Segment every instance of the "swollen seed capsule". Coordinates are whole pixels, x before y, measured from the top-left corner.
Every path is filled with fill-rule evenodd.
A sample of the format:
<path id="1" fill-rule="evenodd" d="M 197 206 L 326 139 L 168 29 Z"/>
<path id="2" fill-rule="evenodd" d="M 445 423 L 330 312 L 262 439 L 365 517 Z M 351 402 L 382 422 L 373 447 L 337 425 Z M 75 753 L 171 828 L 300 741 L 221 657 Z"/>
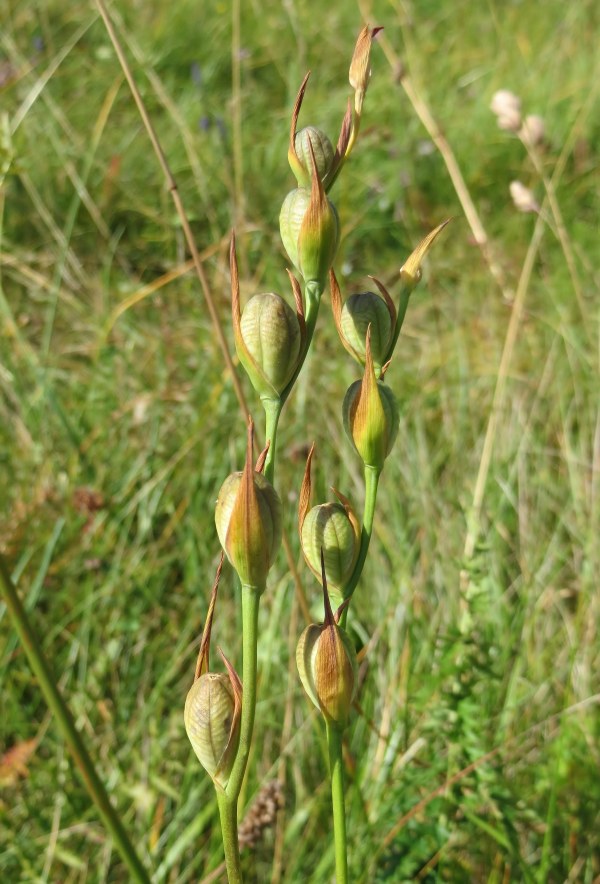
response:
<path id="1" fill-rule="evenodd" d="M 261 384 L 261 376 L 252 377 L 253 383 L 259 394 L 280 393 L 284 390 L 296 370 L 301 346 L 301 332 L 297 316 L 283 298 L 274 293 L 264 293 L 253 296 L 247 303 L 241 318 L 241 335 L 246 348 L 252 359 L 260 369 L 268 384 Z M 245 354 L 238 353 L 243 363 Z"/>
<path id="2" fill-rule="evenodd" d="M 371 349 L 376 375 L 379 375 L 389 349 L 393 332 L 392 321 L 389 308 L 383 299 L 373 292 L 364 292 L 350 295 L 343 305 L 341 312 L 340 323 L 341 331 L 346 340 L 363 364 L 365 360 L 367 331 L 371 326 Z"/>
<path id="3" fill-rule="evenodd" d="M 301 528 L 301 545 L 306 560 L 314 574 L 321 580 L 321 550 L 323 554 L 328 588 L 335 604 L 341 603 L 343 590 L 352 574 L 359 553 L 360 541 L 357 524 L 353 524 L 345 508 L 339 503 L 329 502 L 314 507 L 307 513 Z"/>
<path id="4" fill-rule="evenodd" d="M 234 693 L 229 676 L 225 674 L 205 673 L 196 680 L 187 694 L 184 713 L 184 721 L 188 737 L 199 761 L 214 781 L 224 788 L 227 784 L 237 749 L 239 734 L 239 717 L 236 713 Z"/>
<path id="5" fill-rule="evenodd" d="M 383 467 L 385 461 L 392 448 L 397 435 L 399 422 L 396 400 L 390 388 L 381 382 L 376 382 L 373 374 L 372 383 L 365 383 L 365 379 L 353 383 L 346 392 L 342 408 L 344 428 L 349 439 L 365 464 L 380 471 Z"/>
<path id="6" fill-rule="evenodd" d="M 331 620 L 321 625 L 313 624 L 306 628 L 299 641 L 296 654 L 297 665 L 301 681 L 306 692 L 314 704 L 328 720 L 341 727 L 346 726 L 352 702 L 356 694 L 357 680 L 357 666 L 356 653 L 351 641 L 343 629 Z"/>
<path id="7" fill-rule="evenodd" d="M 297 188 L 289 193 L 284 200 L 280 213 L 280 233 L 284 247 L 291 261 L 302 275 L 306 283 L 316 282 L 322 291 L 325 287 L 327 275 L 335 257 L 339 241 L 339 223 L 337 213 L 334 206 L 324 193 L 320 182 L 310 190 L 303 188 Z"/>
<path id="8" fill-rule="evenodd" d="M 237 572 L 242 584 L 263 588 L 270 568 L 281 543 L 282 531 L 281 503 L 277 492 L 264 476 L 256 472 L 247 462 L 245 471 L 231 474 L 224 482 L 219 492 L 215 514 L 215 522 L 220 542 L 229 560 Z"/>
<path id="9" fill-rule="evenodd" d="M 312 162 L 310 154 L 309 141 L 314 155 L 317 171 L 321 180 L 325 178 L 331 167 L 334 156 L 334 151 L 331 141 L 324 132 L 316 127 L 308 126 L 299 131 L 296 135 L 294 144 L 297 157 L 306 171 L 303 180 L 298 180 L 299 186 L 310 184 Z"/>

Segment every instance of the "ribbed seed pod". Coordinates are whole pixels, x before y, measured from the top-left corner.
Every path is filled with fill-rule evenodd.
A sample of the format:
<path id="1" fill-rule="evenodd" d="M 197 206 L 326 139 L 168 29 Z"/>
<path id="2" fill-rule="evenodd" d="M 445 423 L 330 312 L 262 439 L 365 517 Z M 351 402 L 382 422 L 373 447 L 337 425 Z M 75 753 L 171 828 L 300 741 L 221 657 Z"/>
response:
<path id="1" fill-rule="evenodd" d="M 219 492 L 215 513 L 215 522 L 220 542 L 229 560 L 237 572 L 242 584 L 254 587 L 262 591 L 265 586 L 267 575 L 281 543 L 282 531 L 281 502 L 275 489 L 261 473 L 255 471 L 252 463 L 253 425 L 250 419 L 248 428 L 245 470 L 230 475 L 223 484 Z"/>
<path id="2" fill-rule="evenodd" d="M 372 292 L 367 292 L 351 294 L 342 306 L 340 324 L 342 333 L 358 357 L 360 362 L 364 364 L 366 352 L 366 342 L 367 332 L 370 325 L 371 331 L 371 349 L 376 374 L 378 377 L 386 359 L 393 333 L 392 318 L 388 307 L 382 298 Z"/>
<path id="3" fill-rule="evenodd" d="M 198 759 L 214 781 L 224 788 L 227 783 L 236 754 L 239 735 L 239 716 L 237 712 L 234 691 L 229 676 L 223 673 L 205 673 L 196 680 L 187 694 L 184 712 L 184 720 L 187 734 Z"/>
<path id="4" fill-rule="evenodd" d="M 301 347 L 302 335 L 298 317 L 283 298 L 274 293 L 263 293 L 253 296 L 247 303 L 241 317 L 240 331 L 247 351 L 266 379 L 269 385 L 260 384 L 260 375 L 254 386 L 259 394 L 267 395 L 274 390 L 279 394 L 284 390 L 296 370 Z M 243 363 L 245 354 L 238 347 L 238 355 Z"/>
<path id="5" fill-rule="evenodd" d="M 269 570 L 281 543 L 282 529 L 281 503 L 277 492 L 263 475 L 252 470 L 252 474 L 256 504 L 248 508 L 250 519 L 244 519 L 242 510 L 244 495 L 244 472 L 233 473 L 225 480 L 219 492 L 215 513 L 215 522 L 220 542 L 242 583 L 259 587 L 263 586 Z"/>
<path id="6" fill-rule="evenodd" d="M 360 545 L 360 527 L 357 519 L 351 520 L 345 507 L 341 503 L 329 502 L 314 507 L 308 511 L 301 527 L 301 545 L 306 560 L 313 573 L 321 579 L 320 557 L 323 550 L 328 587 L 335 605 L 342 603 L 344 586 L 352 574 L 358 556 Z"/>
<path id="7" fill-rule="evenodd" d="M 306 692 L 314 704 L 329 721 L 342 728 L 347 724 L 350 709 L 356 693 L 357 683 L 357 660 L 354 646 L 345 631 L 339 626 L 337 621 L 341 612 L 341 607 L 334 618 L 328 594 L 324 557 L 324 553 L 321 558 L 323 592 L 325 611 L 324 623 L 320 625 L 313 624 L 307 627 L 301 636 L 297 647 L 296 660 L 301 681 Z"/>
<path id="8" fill-rule="evenodd" d="M 317 171 L 321 180 L 325 179 L 331 167 L 334 156 L 334 149 L 330 140 L 324 132 L 316 127 L 308 126 L 297 132 L 294 143 L 297 158 L 305 170 L 305 175 L 298 176 L 298 186 L 309 186 L 311 175 L 311 160 L 309 142 L 314 155 Z"/>

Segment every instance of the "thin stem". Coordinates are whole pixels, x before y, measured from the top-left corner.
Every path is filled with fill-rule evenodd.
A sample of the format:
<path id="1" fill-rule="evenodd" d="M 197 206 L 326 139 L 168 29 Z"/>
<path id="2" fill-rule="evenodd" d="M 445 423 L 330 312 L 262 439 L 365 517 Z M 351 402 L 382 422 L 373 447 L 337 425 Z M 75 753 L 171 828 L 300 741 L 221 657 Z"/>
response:
<path id="1" fill-rule="evenodd" d="M 237 802 L 241 789 L 250 750 L 254 723 L 257 688 L 257 656 L 258 614 L 261 589 L 253 586 L 242 585 L 242 626 L 243 652 L 242 675 L 243 692 L 240 731 L 238 751 L 226 789 L 227 798 Z"/>
<path id="2" fill-rule="evenodd" d="M 398 338 L 405 318 L 412 290 L 413 289 L 403 282 L 401 289 L 397 317 L 392 340 L 386 356 L 386 361 L 391 358 L 397 343 Z"/>
<path id="3" fill-rule="evenodd" d="M 235 393 L 242 411 L 246 415 L 249 410 L 241 384 L 233 363 L 222 325 L 208 281 L 179 192 L 178 187 L 134 79 L 128 62 L 105 4 L 104 0 L 95 0 L 109 36 L 157 158 L 171 194 L 204 296 L 222 354 L 231 377 Z"/>
<path id="4" fill-rule="evenodd" d="M 107 792 L 81 737 L 68 707 L 57 685 L 10 575 L 4 559 L 0 556 L 0 582 L 1 594 L 30 665 L 36 677 L 47 704 L 54 716 L 82 777 L 86 788 L 114 842 L 115 846 L 128 869 L 131 879 L 142 884 L 150 884 L 150 879 L 127 834 L 117 810 L 113 807 Z"/>
<path id="5" fill-rule="evenodd" d="M 237 798 L 230 798 L 221 790 L 217 788 L 217 797 L 220 816 L 222 836 L 228 880 L 229 884 L 242 884 L 243 879 L 241 870 L 237 821 Z"/>
<path id="6" fill-rule="evenodd" d="M 266 479 L 273 485 L 274 479 L 276 455 L 277 430 L 283 404 L 281 398 L 273 399 L 265 397 L 261 399 L 265 414 L 265 437 L 269 445 L 264 467 L 263 473 Z"/>
<path id="7" fill-rule="evenodd" d="M 365 464 L 365 495 L 360 550 L 354 570 L 350 579 L 344 590 L 344 599 L 350 599 L 361 577 L 368 551 L 372 534 L 379 478 L 381 471 Z M 345 627 L 347 618 L 348 604 L 342 613 L 340 626 Z"/>
<path id="8" fill-rule="evenodd" d="M 334 831 L 336 875 L 337 884 L 347 884 L 348 880 L 346 823 L 345 814 L 342 745 L 342 732 L 335 724 L 327 722 L 326 726 L 329 755 Z"/>
<path id="9" fill-rule="evenodd" d="M 310 347 L 316 326 L 323 289 L 317 283 L 308 283 L 305 288 L 305 323 L 306 331 L 303 352 L 302 352 L 296 369 L 290 381 L 280 396 L 282 407 L 287 399 L 301 371 Z"/>

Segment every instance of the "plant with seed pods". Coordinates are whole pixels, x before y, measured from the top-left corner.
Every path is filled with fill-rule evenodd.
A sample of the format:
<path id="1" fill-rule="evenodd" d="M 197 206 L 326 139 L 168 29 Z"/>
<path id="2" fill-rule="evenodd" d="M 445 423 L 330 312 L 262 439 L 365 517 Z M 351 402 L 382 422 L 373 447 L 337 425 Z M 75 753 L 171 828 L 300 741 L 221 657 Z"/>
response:
<path id="1" fill-rule="evenodd" d="M 335 150 L 327 135 L 313 125 L 296 130 L 309 75 L 304 78 L 293 109 L 287 158 L 298 185 L 283 200 L 279 218 L 282 242 L 290 260 L 304 284 L 288 269 L 294 308 L 275 291 L 253 295 L 242 310 L 235 238 L 231 238 L 230 261 L 233 330 L 236 352 L 264 409 L 266 447 L 253 467 L 253 422 L 248 422 L 245 469 L 226 478 L 219 493 L 215 517 L 217 531 L 224 553 L 237 573 L 241 587 L 242 635 L 242 679 L 221 652 L 227 673 L 212 673 L 209 668 L 209 646 L 221 565 L 215 581 L 194 680 L 185 705 L 185 726 L 195 753 L 211 777 L 217 793 L 228 878 L 231 883 L 242 881 L 237 828 L 237 806 L 251 745 L 256 701 L 258 604 L 281 541 L 281 503 L 274 486 L 278 425 L 283 407 L 302 368 L 315 331 L 322 295 L 329 282 L 335 323 L 343 345 L 363 368 L 363 376 L 349 387 L 343 402 L 343 425 L 365 468 L 365 503 L 362 521 L 346 496 L 334 490 L 337 501 L 310 506 L 312 446 L 299 498 L 300 543 L 308 566 L 321 583 L 325 613 L 323 623 L 307 626 L 296 651 L 300 678 L 309 697 L 325 718 L 331 773 L 336 872 L 338 884 L 348 881 L 342 750 L 342 734 L 348 723 L 357 687 L 356 652 L 345 626 L 351 597 L 362 574 L 372 530 L 378 480 L 398 431 L 398 408 L 384 378 L 401 330 L 410 294 L 421 277 L 420 263 L 444 224 L 425 237 L 400 270 L 400 299 L 398 308 L 383 284 L 374 278 L 378 291 L 353 294 L 344 302 L 332 267 L 339 243 L 340 225 L 337 211 L 328 194 L 356 144 L 370 75 L 370 48 L 379 28 L 364 27 L 357 38 L 349 74 L 355 102 L 348 101 Z M 330 595 L 337 609 L 334 615 Z"/>

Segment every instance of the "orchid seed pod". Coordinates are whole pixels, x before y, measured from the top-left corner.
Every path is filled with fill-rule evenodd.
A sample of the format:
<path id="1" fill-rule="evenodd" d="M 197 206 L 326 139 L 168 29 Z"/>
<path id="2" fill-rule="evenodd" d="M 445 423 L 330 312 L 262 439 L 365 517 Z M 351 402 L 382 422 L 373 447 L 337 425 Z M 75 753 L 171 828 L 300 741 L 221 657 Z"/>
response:
<path id="1" fill-rule="evenodd" d="M 241 317 L 241 335 L 247 350 L 254 363 L 260 367 L 262 376 L 266 379 L 267 384 L 261 383 L 262 377 L 252 384 L 260 395 L 267 395 L 274 390 L 278 395 L 285 389 L 297 367 L 301 348 L 302 334 L 297 316 L 289 306 L 277 293 L 264 293 L 253 296 L 246 305 Z"/>
<path id="2" fill-rule="evenodd" d="M 282 531 L 281 503 L 277 492 L 263 475 L 254 470 L 252 463 L 253 423 L 249 420 L 246 461 L 244 470 L 230 475 L 223 484 L 219 492 L 215 514 L 215 522 L 220 542 L 229 560 L 238 574 L 242 585 L 254 587 L 262 591 L 265 586 L 267 575 L 281 543 Z"/>
<path id="3" fill-rule="evenodd" d="M 376 377 L 381 377 L 384 365 L 388 358 L 397 316 L 396 308 L 384 285 L 372 277 L 383 297 L 369 291 L 350 295 L 342 306 L 340 289 L 334 272 L 332 269 L 329 275 L 332 307 L 335 322 L 341 341 L 348 352 L 361 364 L 365 365 L 367 330 L 371 328 L 371 350 Z"/>
<path id="4" fill-rule="evenodd" d="M 236 351 L 254 388 L 261 397 L 277 399 L 289 383 L 297 369 L 304 342 L 305 330 L 304 308 L 297 281 L 290 275 L 296 306 L 296 314 L 285 300 L 275 293 L 264 293 L 253 296 L 247 303 L 241 315 L 240 310 L 240 292 L 235 243 L 235 235 L 232 235 L 230 254 L 232 313 Z"/>
<path id="5" fill-rule="evenodd" d="M 216 784 L 224 789 L 228 781 L 237 751 L 240 727 L 242 687 L 237 675 L 226 659 L 223 658 L 228 670 L 227 674 L 206 672 L 196 679 L 187 695 L 184 712 L 184 721 L 187 734 L 197 758 Z"/>
<path id="6" fill-rule="evenodd" d="M 322 557 L 322 578 L 325 609 L 325 619 L 322 625 L 313 624 L 308 626 L 301 635 L 296 652 L 297 667 L 302 684 L 310 699 L 330 723 L 342 728 L 346 726 L 357 686 L 357 662 L 355 649 L 348 635 L 338 624 L 339 619 L 343 606 L 333 615 L 327 591 L 324 557 Z"/>
<path id="7" fill-rule="evenodd" d="M 311 488 L 311 465 L 314 448 L 313 444 L 309 453 L 299 499 L 299 530 L 302 549 L 307 564 L 318 579 L 322 578 L 321 552 L 323 556 L 326 578 L 330 594 L 336 604 L 341 604 L 345 587 L 352 575 L 359 554 L 361 529 L 357 514 L 346 497 L 336 490 L 332 489 L 339 501 L 320 504 L 309 509 Z"/>
<path id="8" fill-rule="evenodd" d="M 343 424 L 348 437 L 366 466 L 381 472 L 385 461 L 393 446 L 398 430 L 398 414 L 395 396 L 387 386 L 376 379 L 371 352 L 369 331 L 367 338 L 365 368 L 363 379 L 352 384 L 346 393 L 343 404 Z"/>
<path id="9" fill-rule="evenodd" d="M 302 275 L 307 285 L 311 283 L 316 284 L 321 291 L 325 288 L 327 275 L 335 257 L 339 241 L 339 223 L 336 209 L 327 197 L 317 170 L 315 156 L 310 139 L 306 139 L 312 165 L 312 182 L 310 190 L 300 187 L 288 193 L 281 208 L 279 221 L 282 241 L 290 260 Z"/>
<path id="10" fill-rule="evenodd" d="M 297 158 L 303 169 L 303 175 L 297 175 L 298 186 L 309 188 L 311 183 L 311 173 L 312 163 L 310 154 L 311 148 L 314 155 L 318 175 L 322 182 L 326 178 L 332 166 L 334 155 L 334 148 L 328 136 L 319 128 L 312 126 L 307 126 L 299 131 L 295 136 L 295 149 Z"/>

